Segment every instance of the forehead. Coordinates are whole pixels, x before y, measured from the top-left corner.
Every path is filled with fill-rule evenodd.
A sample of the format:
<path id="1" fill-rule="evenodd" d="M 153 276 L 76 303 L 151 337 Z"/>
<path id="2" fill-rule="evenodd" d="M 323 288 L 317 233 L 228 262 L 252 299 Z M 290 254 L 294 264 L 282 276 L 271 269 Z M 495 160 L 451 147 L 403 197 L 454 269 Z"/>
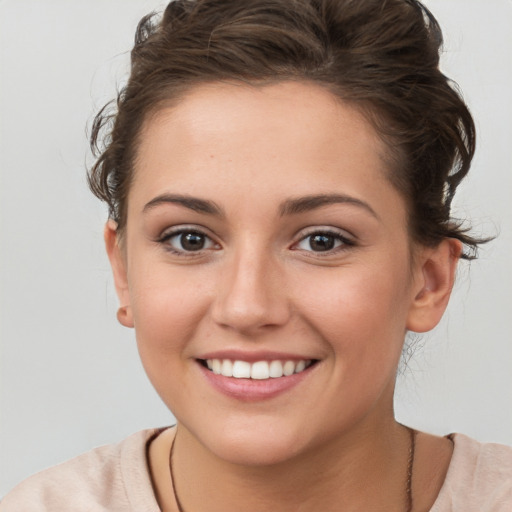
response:
<path id="1" fill-rule="evenodd" d="M 367 161 L 366 167 L 378 167 L 386 171 L 386 147 L 370 124 L 356 108 L 342 101 L 325 88 L 315 84 L 300 82 L 283 82 L 274 85 L 258 86 L 235 83 L 213 83 L 195 87 L 168 106 L 164 105 L 147 118 L 141 131 L 136 164 L 136 174 L 142 176 L 154 162 L 154 156 L 164 148 L 173 154 L 174 159 L 201 160 L 207 152 L 211 158 L 221 158 L 228 153 L 231 160 L 236 157 L 246 160 L 242 163 L 245 168 L 251 159 L 264 153 L 266 158 L 307 159 L 314 158 L 317 168 L 321 169 L 323 161 L 335 156 L 339 161 L 340 167 L 346 167 L 350 159 L 356 158 L 363 164 Z"/>
<path id="2" fill-rule="evenodd" d="M 384 145 L 372 126 L 356 108 L 340 100 L 324 87 L 301 82 L 286 82 L 258 87 L 242 84 L 213 83 L 196 87 L 171 105 L 164 106 L 147 119 L 141 133 L 133 180 L 128 204 L 140 211 L 145 202 L 162 193 L 192 194 L 199 197 L 217 195 L 239 209 L 260 200 L 261 206 L 304 195 L 337 193 L 352 196 L 368 202 L 401 204 L 401 198 L 388 180 Z"/>

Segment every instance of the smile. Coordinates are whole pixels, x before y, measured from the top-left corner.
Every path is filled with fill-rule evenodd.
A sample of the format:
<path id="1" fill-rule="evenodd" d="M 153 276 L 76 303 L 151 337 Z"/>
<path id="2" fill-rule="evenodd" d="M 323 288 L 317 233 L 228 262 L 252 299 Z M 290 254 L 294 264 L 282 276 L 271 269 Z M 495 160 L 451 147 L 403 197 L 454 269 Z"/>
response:
<path id="1" fill-rule="evenodd" d="M 237 379 L 246 379 L 263 380 L 287 377 L 302 372 L 313 364 L 314 360 L 302 360 L 294 361 L 290 360 L 284 361 L 278 360 L 249 362 L 241 360 L 221 359 L 206 359 L 203 362 L 210 371 L 217 375 L 221 375 L 225 377 L 231 377 Z"/>

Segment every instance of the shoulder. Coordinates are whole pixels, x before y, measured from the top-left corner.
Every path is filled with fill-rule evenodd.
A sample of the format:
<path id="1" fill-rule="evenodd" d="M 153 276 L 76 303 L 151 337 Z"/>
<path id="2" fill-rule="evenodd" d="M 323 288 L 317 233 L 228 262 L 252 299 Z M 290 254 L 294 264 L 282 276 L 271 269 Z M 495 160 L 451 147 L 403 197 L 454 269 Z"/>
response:
<path id="1" fill-rule="evenodd" d="M 444 484 L 431 512 L 459 511 L 470 512 L 509 512 L 512 508 L 512 447 L 491 443 L 481 443 L 462 434 L 453 434 L 451 437 L 454 443 L 454 449 L 452 458 Z"/>
<path id="2" fill-rule="evenodd" d="M 78 512 L 128 511 L 155 512 L 159 510 L 153 494 L 151 480 L 147 464 L 146 449 L 148 441 L 158 434 L 161 430 L 146 430 L 137 433 L 116 444 L 100 447 L 32 476 L 13 489 L 0 503 L 0 512 L 22 511 L 31 512 L 43 512 L 61 510 L 72 510 Z"/>

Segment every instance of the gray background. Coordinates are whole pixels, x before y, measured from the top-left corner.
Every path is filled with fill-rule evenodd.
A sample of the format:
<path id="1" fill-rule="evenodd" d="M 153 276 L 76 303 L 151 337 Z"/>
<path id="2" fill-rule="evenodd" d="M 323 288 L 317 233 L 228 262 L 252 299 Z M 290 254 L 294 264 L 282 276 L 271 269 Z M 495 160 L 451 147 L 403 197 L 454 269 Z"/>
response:
<path id="1" fill-rule="evenodd" d="M 27 475 L 101 444 L 117 441 L 139 429 L 172 423 L 172 417 L 151 388 L 138 361 L 133 332 L 116 325 L 117 303 L 102 243 L 102 228 L 107 212 L 88 192 L 83 174 L 88 155 L 86 129 L 96 109 L 113 96 L 117 84 L 123 81 L 136 22 L 142 15 L 163 5 L 149 0 L 90 0 L 83 2 L 64 0 L 0 0 L 0 270 L 1 274 L 0 349 L 0 496 Z M 446 32 L 446 49 L 442 68 L 459 82 L 476 119 L 479 131 L 479 147 L 472 174 L 457 198 L 455 215 L 472 218 L 477 233 L 500 233 L 499 238 L 482 251 L 479 261 L 462 265 L 452 303 L 440 327 L 419 339 L 417 352 L 404 376 L 399 378 L 396 406 L 398 418 L 413 426 L 441 434 L 459 430 L 482 440 L 512 444 L 512 338 L 508 322 L 512 316 L 512 200 L 511 146 L 512 8 L 511 0 L 428 0 Z"/>

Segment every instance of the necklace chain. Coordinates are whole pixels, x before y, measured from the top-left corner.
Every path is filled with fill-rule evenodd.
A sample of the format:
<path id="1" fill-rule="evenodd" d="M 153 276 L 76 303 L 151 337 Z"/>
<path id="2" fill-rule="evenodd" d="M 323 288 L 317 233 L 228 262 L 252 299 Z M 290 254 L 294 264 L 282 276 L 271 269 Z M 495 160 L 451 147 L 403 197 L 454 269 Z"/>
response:
<path id="1" fill-rule="evenodd" d="M 178 512 L 184 512 L 183 508 L 178 497 L 175 482 L 173 471 L 173 456 L 175 441 L 177 433 L 177 429 L 176 431 L 171 445 L 169 460 L 169 465 L 171 481 L 174 497 L 178 510 Z"/>
<path id="2" fill-rule="evenodd" d="M 413 506 L 412 481 L 413 475 L 413 471 L 415 452 L 416 430 L 408 428 L 410 435 L 410 442 L 409 455 L 407 469 L 406 491 L 407 507 L 407 512 L 412 512 Z M 179 512 L 183 512 L 181 509 Z"/>
<path id="3" fill-rule="evenodd" d="M 409 454 L 407 468 L 406 493 L 407 508 L 405 512 L 412 512 L 413 506 L 412 481 L 415 452 L 415 446 L 416 432 L 414 429 L 408 428 L 410 436 L 410 441 Z M 171 446 L 169 460 L 169 465 L 171 481 L 174 497 L 178 511 L 179 512 L 185 512 L 178 497 L 173 471 L 173 457 L 176 434 L 175 433 Z"/>

